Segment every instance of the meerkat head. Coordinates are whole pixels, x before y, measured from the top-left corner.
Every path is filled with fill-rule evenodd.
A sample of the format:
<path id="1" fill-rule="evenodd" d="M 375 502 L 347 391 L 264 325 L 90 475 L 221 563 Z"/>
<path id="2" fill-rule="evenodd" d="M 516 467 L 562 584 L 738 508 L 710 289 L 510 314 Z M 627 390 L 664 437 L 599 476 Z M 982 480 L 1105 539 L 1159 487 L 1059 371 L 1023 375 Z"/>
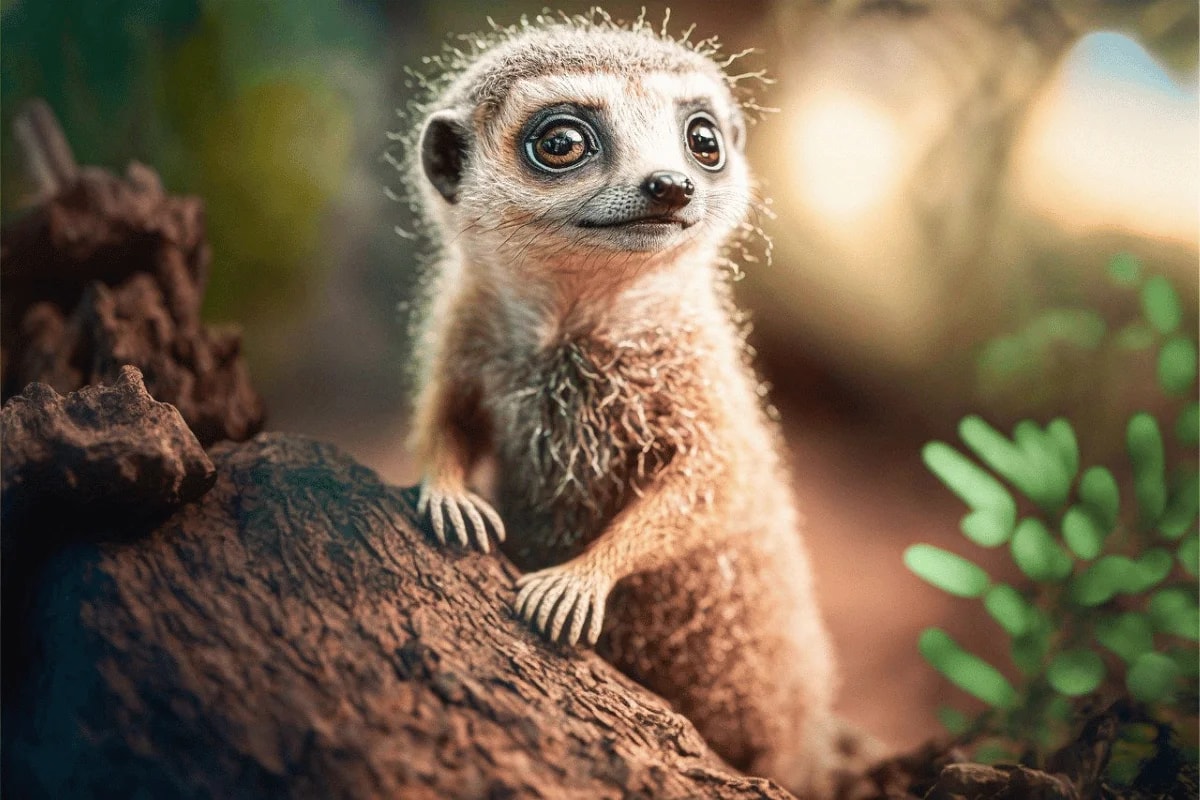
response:
<path id="1" fill-rule="evenodd" d="M 723 70 L 704 50 L 676 42 L 640 24 L 630 29 L 570 17 L 504 32 L 490 42 L 483 41 L 427 109 L 417 145 L 424 205 L 439 225 L 445 241 L 464 249 L 470 260 L 505 265 L 510 269 L 572 269 L 609 263 L 650 262 L 688 247 L 718 247 L 745 218 L 750 198 L 749 176 L 743 154 L 745 122 Z"/>

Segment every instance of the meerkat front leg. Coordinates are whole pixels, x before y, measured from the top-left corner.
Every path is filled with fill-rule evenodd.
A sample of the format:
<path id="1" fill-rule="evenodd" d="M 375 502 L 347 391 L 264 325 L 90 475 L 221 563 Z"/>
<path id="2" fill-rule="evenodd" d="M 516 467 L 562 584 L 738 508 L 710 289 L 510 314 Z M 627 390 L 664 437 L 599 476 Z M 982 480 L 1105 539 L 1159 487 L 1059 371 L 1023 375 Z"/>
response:
<path id="1" fill-rule="evenodd" d="M 582 555 L 560 565 L 524 575 L 516 581 L 520 591 L 513 607 L 521 616 L 548 639 L 573 645 L 582 641 L 595 646 L 601 633 L 608 594 L 617 581 L 630 574 L 656 568 L 676 560 L 694 548 L 713 538 L 711 520 L 715 498 L 710 494 L 697 496 L 695 479 L 687 468 L 676 465 L 616 517 L 608 529 Z M 719 477 L 714 476 L 712 485 L 720 485 Z"/>
<path id="2" fill-rule="evenodd" d="M 446 545 L 453 539 L 465 546 L 474 547 L 486 553 L 490 551 L 488 529 L 501 542 L 506 538 L 502 519 L 489 503 L 467 488 L 467 477 L 483 451 L 486 434 L 481 428 L 477 393 L 457 382 L 440 377 L 428 383 L 418 399 L 413 431 L 413 451 L 424 470 L 418 501 L 418 513 L 429 513 L 431 526 L 440 544 Z"/>

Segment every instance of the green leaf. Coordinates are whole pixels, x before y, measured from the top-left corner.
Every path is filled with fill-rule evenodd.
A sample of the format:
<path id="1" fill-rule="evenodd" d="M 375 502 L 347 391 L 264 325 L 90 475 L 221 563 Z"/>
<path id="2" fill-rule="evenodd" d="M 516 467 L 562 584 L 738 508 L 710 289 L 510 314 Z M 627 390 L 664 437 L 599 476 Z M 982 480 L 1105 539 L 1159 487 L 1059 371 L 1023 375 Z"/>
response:
<path id="1" fill-rule="evenodd" d="M 987 589 L 990 583 L 990 579 L 984 570 L 966 559 L 942 549 L 928 544 L 915 544 L 906 550 L 903 557 L 906 566 L 919 577 L 936 587 L 951 594 L 962 597 L 980 597 Z"/>
<path id="2" fill-rule="evenodd" d="M 1182 537 L 1191 527 L 1200 509 L 1200 474 L 1194 469 L 1186 468 L 1177 473 L 1164 516 L 1159 520 L 1158 531 L 1169 540 L 1176 540 Z"/>
<path id="3" fill-rule="evenodd" d="M 957 736 L 968 730 L 970 726 L 970 719 L 967 715 L 960 711 L 951 707 L 945 706 L 940 706 L 937 711 L 937 717 L 945 729 L 953 736 Z"/>
<path id="4" fill-rule="evenodd" d="M 1010 657 L 1012 661 L 1024 675 L 1034 675 L 1041 671 L 1041 665 L 1047 650 L 1039 636 L 1022 636 L 1014 639 L 1010 647 Z"/>
<path id="5" fill-rule="evenodd" d="M 1075 718 L 1075 710 L 1071 701 L 1067 698 L 1060 695 L 1056 695 L 1049 700 L 1046 706 L 1046 717 L 1065 723 L 1071 723 Z"/>
<path id="6" fill-rule="evenodd" d="M 1200 638 L 1200 612 L 1193 590 L 1175 587 L 1156 592 L 1148 604 L 1148 617 L 1156 631 L 1196 641 Z"/>
<path id="7" fill-rule="evenodd" d="M 1166 654 L 1176 663 L 1181 675 L 1192 680 L 1200 676 L 1200 650 L 1193 645 L 1182 647 L 1169 647 Z"/>
<path id="8" fill-rule="evenodd" d="M 1064 516 L 1062 524 L 1063 537 L 1072 552 L 1081 559 L 1090 560 L 1095 558 L 1100 554 L 1104 538 L 1104 534 L 1100 525 L 1096 523 L 1087 509 L 1078 505 L 1072 505 Z"/>
<path id="9" fill-rule="evenodd" d="M 988 590 L 984 598 L 984 604 L 987 611 L 1010 636 L 1019 637 L 1028 632 L 1034 620 L 1030 605 L 1020 593 L 1008 584 L 996 584 Z"/>
<path id="10" fill-rule="evenodd" d="M 1160 349 L 1157 362 L 1157 376 L 1160 387 L 1166 394 L 1179 396 L 1188 394 L 1196 377 L 1197 361 L 1197 350 L 1195 342 L 1185 337 L 1177 336 L 1167 341 Z"/>
<path id="11" fill-rule="evenodd" d="M 1127 578 L 1127 582 L 1121 591 L 1126 594 L 1138 594 L 1148 590 L 1164 580 L 1169 575 L 1173 565 L 1173 560 L 1169 552 L 1160 548 L 1154 548 L 1145 551 L 1134 563 L 1135 569 L 1132 575 Z"/>
<path id="12" fill-rule="evenodd" d="M 1136 257 L 1128 253 L 1122 253 L 1113 256 L 1108 265 L 1108 272 L 1113 281 L 1121 285 L 1134 286 L 1141 278 L 1141 264 Z"/>
<path id="13" fill-rule="evenodd" d="M 1105 467 L 1093 467 L 1085 471 L 1081 479 L 1079 490 L 1080 498 L 1092 513 L 1094 519 L 1100 522 L 1105 535 L 1111 532 L 1115 526 L 1119 512 L 1119 489 L 1111 472 Z"/>
<path id="14" fill-rule="evenodd" d="M 1180 442 L 1187 445 L 1196 446 L 1200 441 L 1200 403 L 1191 402 L 1181 412 L 1175 426 L 1175 435 Z"/>
<path id="15" fill-rule="evenodd" d="M 1070 422 L 1064 418 L 1055 418 L 1049 422 L 1046 428 L 1046 433 L 1057 449 L 1060 461 L 1066 474 L 1065 479 L 1069 485 L 1074 479 L 1079 469 L 1079 452 L 1077 438 Z"/>
<path id="16" fill-rule="evenodd" d="M 1152 744 L 1158 739 L 1158 726 L 1148 723 L 1128 723 L 1121 726 L 1119 733 L 1120 740 L 1132 743 L 1143 744 Z"/>
<path id="17" fill-rule="evenodd" d="M 1114 555 L 1109 555 L 1099 559 L 1072 580 L 1070 588 L 1070 598 L 1078 604 L 1087 607 L 1099 605 L 1106 602 L 1138 579 L 1139 566 L 1127 557 Z"/>
<path id="18" fill-rule="evenodd" d="M 1031 489 L 1036 495 L 1038 491 L 1031 467 L 1027 462 L 1025 453 L 1002 434 L 978 416 L 971 415 L 960 421 L 959 434 L 963 440 L 978 457 L 999 474 L 1028 496 Z"/>
<path id="19" fill-rule="evenodd" d="M 994 707 L 1009 708 L 1015 704 L 1016 693 L 1010 683 L 993 667 L 981 659 L 965 651 L 943 630 L 936 628 L 928 628 L 921 634 L 918 645 L 921 653 L 931 665 L 962 690 Z"/>
<path id="20" fill-rule="evenodd" d="M 1126 678 L 1126 685 L 1130 693 L 1134 698 L 1143 702 L 1154 703 L 1168 699 L 1174 693 L 1175 683 L 1180 673 L 1179 667 L 1171 657 L 1157 652 L 1150 652 L 1142 655 L 1130 666 Z"/>
<path id="21" fill-rule="evenodd" d="M 1114 616 L 1101 618 L 1096 625 L 1096 637 L 1098 642 L 1121 657 L 1127 663 L 1131 663 L 1144 653 L 1153 650 L 1153 632 L 1149 619 L 1143 614 L 1135 612 L 1128 612 Z"/>
<path id="22" fill-rule="evenodd" d="M 1016 502 L 1000 482 L 949 445 L 941 442 L 931 442 L 923 448 L 922 454 L 925 464 L 941 481 L 965 503 L 974 510 L 986 510 L 994 513 L 1002 525 L 1006 520 L 1010 533 L 1016 517 Z"/>
<path id="23" fill-rule="evenodd" d="M 1006 509 L 984 509 L 969 513 L 963 517 L 960 523 L 960 529 L 969 540 L 983 547 L 990 548 L 1000 546 L 1008 541 L 1013 531 L 1014 519 Z"/>
<path id="24" fill-rule="evenodd" d="M 1067 696 L 1078 696 L 1095 691 L 1103 680 L 1106 673 L 1103 662 L 1097 654 L 1088 649 L 1077 649 L 1062 652 L 1055 656 L 1048 666 L 1046 676 L 1049 683 L 1058 692 Z"/>
<path id="25" fill-rule="evenodd" d="M 1155 749 L 1144 745 L 1129 745 L 1118 741 L 1113 747 L 1112 756 L 1105 769 L 1106 782 L 1115 786 L 1129 786 L 1133 784 L 1141 770 L 1141 764 L 1152 757 Z"/>
<path id="26" fill-rule="evenodd" d="M 1185 571 L 1193 577 L 1197 577 L 1200 572 L 1200 537 L 1194 534 L 1183 539 L 1177 551 L 1177 559 Z"/>
<path id="27" fill-rule="evenodd" d="M 1117 347 L 1124 350 L 1145 350 L 1155 343 L 1155 333 L 1146 323 L 1139 321 L 1125 326 L 1116 333 L 1114 342 Z"/>
<path id="28" fill-rule="evenodd" d="M 1135 495 L 1137 499 L 1140 525 L 1144 528 L 1151 528 L 1162 515 L 1166 501 L 1164 446 L 1157 422 L 1149 413 L 1141 412 L 1131 418 L 1127 431 L 1127 447 L 1133 467 Z"/>
<path id="29" fill-rule="evenodd" d="M 1018 762 L 1018 755 L 1011 746 L 996 741 L 978 745 L 973 755 L 974 759 L 979 763 L 987 765 L 1008 764 L 1014 764 Z"/>
<path id="30" fill-rule="evenodd" d="M 1068 555 L 1049 533 L 1043 523 L 1034 518 L 1027 518 L 1022 520 L 1014 532 L 1011 544 L 1011 551 L 1014 561 L 1025 575 L 1037 582 L 1052 582 L 1064 579 L 1072 572 L 1072 561 Z"/>
<path id="31" fill-rule="evenodd" d="M 1182 311 L 1179 299 L 1174 289 L 1167 279 L 1161 276 L 1156 276 L 1149 279 L 1142 287 L 1141 298 L 1143 315 L 1155 330 L 1164 335 L 1174 332 L 1182 321 Z"/>
<path id="32" fill-rule="evenodd" d="M 1053 626 L 1047 616 L 1039 608 L 1031 607 L 1031 620 L 1027 632 L 1014 638 L 1010 648 L 1010 656 L 1013 662 L 1025 675 L 1032 676 L 1040 673 L 1045 659 L 1049 651 Z"/>
<path id="33" fill-rule="evenodd" d="M 1090 349 L 1096 347 L 1103 339 L 1107 326 L 1102 316 L 1097 312 L 1089 309 L 1071 308 L 1049 308 L 1042 311 L 1029 323 L 1024 332 L 1024 337 L 1036 347 L 1043 348 L 1055 341 L 1068 342 L 1081 348 Z"/>
<path id="34" fill-rule="evenodd" d="M 1042 354 L 1030 352 L 1023 339 L 1017 336 L 1004 336 L 993 340 L 986 344 L 978 359 L 978 369 L 982 375 L 1005 381 L 1030 370 L 1036 365 Z"/>
<path id="35" fill-rule="evenodd" d="M 1063 453 L 1058 442 L 1048 432 L 1041 429 L 1032 420 L 1023 420 L 1014 427 L 1014 439 L 1024 458 L 1030 485 L 1024 489 L 1026 494 L 1043 508 L 1057 509 L 1062 506 L 1069 494 L 1074 470 L 1068 474 Z M 1074 438 L 1068 423 L 1065 434 L 1071 438 L 1070 445 L 1074 446 Z M 1077 465 L 1077 452 L 1073 455 Z M 1064 434 L 1059 426 L 1060 435 Z M 1064 425 L 1066 420 L 1060 420 Z"/>

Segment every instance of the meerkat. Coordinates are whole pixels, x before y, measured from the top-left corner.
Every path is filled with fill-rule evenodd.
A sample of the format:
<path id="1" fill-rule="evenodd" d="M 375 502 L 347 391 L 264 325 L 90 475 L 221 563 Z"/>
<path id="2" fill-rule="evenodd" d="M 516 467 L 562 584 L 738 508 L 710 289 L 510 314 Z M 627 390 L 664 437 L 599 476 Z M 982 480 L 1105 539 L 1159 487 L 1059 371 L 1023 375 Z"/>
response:
<path id="1" fill-rule="evenodd" d="M 603 658 L 674 705 L 733 767 L 775 779 L 806 798 L 830 792 L 831 711 L 835 679 L 830 642 L 820 617 L 777 431 L 758 389 L 721 255 L 751 209 L 752 185 L 744 153 L 745 118 L 711 41 L 689 46 L 641 22 L 628 26 L 595 16 L 540 19 L 478 38 L 432 91 L 415 144 L 411 180 L 420 187 L 418 203 L 441 243 L 426 323 L 410 446 L 424 474 L 419 504 L 439 542 L 490 550 L 492 537 L 522 571 L 514 611 L 550 640 L 594 645 Z M 496 461 L 495 508 L 468 487 L 472 468 L 486 455 Z"/>

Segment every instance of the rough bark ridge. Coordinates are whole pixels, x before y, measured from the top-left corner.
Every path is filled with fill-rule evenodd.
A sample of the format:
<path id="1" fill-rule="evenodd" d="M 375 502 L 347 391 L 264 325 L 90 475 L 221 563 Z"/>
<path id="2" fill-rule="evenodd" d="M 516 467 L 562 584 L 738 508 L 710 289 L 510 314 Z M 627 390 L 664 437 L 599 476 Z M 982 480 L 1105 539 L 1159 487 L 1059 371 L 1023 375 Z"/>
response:
<path id="1" fill-rule="evenodd" d="M 155 401 L 147 392 L 136 367 L 125 366 L 112 386 L 89 386 L 64 398 L 46 384 L 34 383 L 4 405 L 0 413 L 0 462 L 2 466 L 0 531 L 6 544 L 14 537 L 24 538 L 25 523 L 33 516 L 44 530 L 51 519 L 58 522 L 85 514 L 93 518 L 106 512 L 124 515 L 124 521 L 163 514 L 202 495 L 215 481 L 215 468 L 175 407 Z"/>
<path id="2" fill-rule="evenodd" d="M 688 722 L 588 652 L 554 651 L 510 614 L 515 570 L 494 557 L 438 551 L 413 529 L 413 495 L 382 485 L 374 474 L 325 445 L 296 437 L 263 434 L 245 445 L 219 445 L 211 452 L 219 474 L 212 490 L 147 536 L 134 542 L 96 542 L 98 535 L 76 536 L 41 569 L 19 648 L 5 648 L 6 671 L 19 657 L 29 678 L 4 697 L 3 790 L 12 797 L 127 797 L 141 790 L 154 797 L 389 797 L 420 798 L 789 797 L 770 782 L 737 776 L 712 755 Z"/>
<path id="3" fill-rule="evenodd" d="M 200 313 L 210 256 L 204 230 L 203 203 L 199 198 L 167 196 L 155 172 L 142 164 L 131 163 L 123 180 L 99 168 L 76 169 L 49 110 L 37 106 L 25 136 L 19 136 L 36 174 L 41 174 L 46 201 L 27 216 L 5 228 L 0 238 L 2 382 L 4 400 L 36 380 L 63 393 L 116 379 L 123 364 L 138 365 L 154 398 L 175 405 L 204 445 L 223 439 L 244 440 L 261 429 L 264 415 L 263 403 L 252 387 L 240 351 L 240 333 L 231 330 L 213 331 L 201 324 Z"/>

